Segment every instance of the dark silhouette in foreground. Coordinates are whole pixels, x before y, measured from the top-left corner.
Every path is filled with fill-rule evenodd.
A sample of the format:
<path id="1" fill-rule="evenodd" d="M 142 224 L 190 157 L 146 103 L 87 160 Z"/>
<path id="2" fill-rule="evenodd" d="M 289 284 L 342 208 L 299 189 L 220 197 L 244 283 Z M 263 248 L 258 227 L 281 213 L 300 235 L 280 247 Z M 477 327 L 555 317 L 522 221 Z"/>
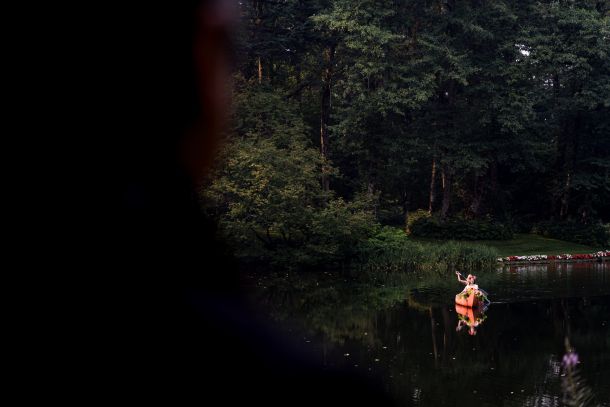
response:
<path id="1" fill-rule="evenodd" d="M 147 36 L 145 30 L 139 47 L 135 82 L 129 97 L 119 101 L 134 125 L 124 130 L 117 145 L 121 157 L 118 163 L 121 190 L 120 209 L 112 249 L 119 247 L 115 267 L 122 269 L 107 296 L 108 329 L 103 329 L 104 346 L 98 350 L 101 364 L 108 372 L 101 380 L 101 393 L 108 398 L 118 397 L 136 402 L 205 403 L 232 405 L 238 401 L 266 405 L 388 405 L 389 397 L 373 381 L 344 371 L 326 369 L 314 363 L 306 352 L 292 347 L 246 304 L 239 282 L 238 266 L 216 235 L 214 224 L 201 214 L 197 193 L 198 182 L 209 167 L 224 125 L 228 108 L 225 85 L 230 71 L 230 37 L 234 19 L 225 2 L 216 1 L 166 3 L 163 9 L 151 10 L 157 24 L 164 22 Z"/>

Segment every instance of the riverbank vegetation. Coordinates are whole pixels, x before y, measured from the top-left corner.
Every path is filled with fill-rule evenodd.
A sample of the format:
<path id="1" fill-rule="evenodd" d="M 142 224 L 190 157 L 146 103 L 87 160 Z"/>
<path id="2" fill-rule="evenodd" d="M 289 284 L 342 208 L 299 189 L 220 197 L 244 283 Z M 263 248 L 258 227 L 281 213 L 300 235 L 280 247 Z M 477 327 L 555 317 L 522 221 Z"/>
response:
<path id="1" fill-rule="evenodd" d="M 588 246 L 532 234 L 515 234 L 513 239 L 509 240 L 484 240 L 476 241 L 476 244 L 484 245 L 495 249 L 500 257 L 519 255 L 533 255 L 540 254 L 553 255 L 569 253 L 572 254 L 589 253 L 593 253 L 602 248 L 594 246 Z M 434 244 L 440 244 L 442 241 L 431 239 L 422 239 L 418 238 L 413 240 L 423 243 Z"/>
<path id="2" fill-rule="evenodd" d="M 607 3 L 586 0 L 566 1 L 423 2 L 411 1 L 288 0 L 283 2 L 240 1 L 241 26 L 234 39 L 233 120 L 214 170 L 202 186 L 202 202 L 207 214 L 218 222 L 220 232 L 244 264 L 285 270 L 362 268 L 407 271 L 488 266 L 493 256 L 542 251 L 523 242 L 519 253 L 512 234 L 532 232 L 594 246 L 608 244 L 610 205 L 610 12 Z M 417 236 L 426 238 L 505 241 L 511 252 L 504 252 L 501 245 L 474 246 L 470 243 L 423 244 L 412 239 Z M 383 226 L 394 226 L 403 233 L 391 231 Z"/>
<path id="3" fill-rule="evenodd" d="M 433 272 L 443 275 L 451 276 L 455 270 L 474 270 L 493 269 L 497 264 L 498 253 L 495 249 L 483 245 L 450 241 L 437 244 L 410 241 L 402 231 L 392 228 L 385 228 L 368 240 L 361 250 L 362 257 L 358 263 L 361 269 L 371 272 Z"/>

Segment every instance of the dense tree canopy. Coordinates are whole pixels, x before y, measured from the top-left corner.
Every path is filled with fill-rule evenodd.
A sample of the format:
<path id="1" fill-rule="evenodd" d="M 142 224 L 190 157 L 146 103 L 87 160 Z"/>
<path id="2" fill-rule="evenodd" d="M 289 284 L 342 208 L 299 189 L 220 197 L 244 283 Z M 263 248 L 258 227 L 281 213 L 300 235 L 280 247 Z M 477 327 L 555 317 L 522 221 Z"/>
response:
<path id="1" fill-rule="evenodd" d="M 229 234 L 267 247 L 307 247 L 307 259 L 321 252 L 334 252 L 329 234 L 343 229 L 342 236 L 367 235 L 377 222 L 404 226 L 408 213 L 423 208 L 442 220 L 449 218 L 486 219 L 513 224 L 552 220 L 591 223 L 610 221 L 610 2 L 602 0 L 500 0 L 496 1 L 416 0 L 245 0 L 239 4 L 243 23 L 237 35 L 234 91 L 235 121 L 212 181 L 204 188 L 207 208 L 217 216 Z"/>

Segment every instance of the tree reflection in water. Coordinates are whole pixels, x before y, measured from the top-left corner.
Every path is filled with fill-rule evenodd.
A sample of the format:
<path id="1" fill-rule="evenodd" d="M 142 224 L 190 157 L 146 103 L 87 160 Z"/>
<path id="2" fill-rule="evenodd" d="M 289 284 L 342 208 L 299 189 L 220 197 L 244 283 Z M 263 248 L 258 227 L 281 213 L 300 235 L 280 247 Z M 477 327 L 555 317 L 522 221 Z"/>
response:
<path id="1" fill-rule="evenodd" d="M 455 287 L 454 281 L 423 281 L 412 287 L 394 287 L 360 284 L 317 275 L 296 279 L 285 277 L 280 282 L 261 281 L 257 304 L 265 304 L 268 312 L 280 325 L 289 327 L 297 345 L 313 351 L 324 365 L 351 369 L 381 379 L 389 391 L 404 405 L 423 405 L 446 406 L 473 404 L 480 406 L 558 406 L 563 402 L 561 357 L 565 354 L 564 340 L 567 335 L 578 352 L 582 378 L 592 389 L 601 405 L 610 405 L 610 266 L 593 264 L 587 265 L 538 267 L 516 271 L 508 269 L 486 277 L 486 284 L 495 301 L 485 310 L 465 310 L 455 306 L 453 299 Z M 473 328 L 476 335 L 464 334 Z"/>

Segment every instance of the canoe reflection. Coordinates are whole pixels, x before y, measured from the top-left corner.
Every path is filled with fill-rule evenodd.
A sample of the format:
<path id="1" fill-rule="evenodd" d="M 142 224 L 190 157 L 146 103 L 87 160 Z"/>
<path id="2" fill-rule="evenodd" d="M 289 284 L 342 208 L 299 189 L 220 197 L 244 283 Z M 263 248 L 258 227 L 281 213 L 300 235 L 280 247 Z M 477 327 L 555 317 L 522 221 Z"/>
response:
<path id="1" fill-rule="evenodd" d="M 460 305 L 456 304 L 455 309 L 458 315 L 458 324 L 455 331 L 461 331 L 466 325 L 468 328 L 468 333 L 471 335 L 476 335 L 476 330 L 484 321 L 487 317 L 485 314 L 487 307 L 473 308 Z"/>

